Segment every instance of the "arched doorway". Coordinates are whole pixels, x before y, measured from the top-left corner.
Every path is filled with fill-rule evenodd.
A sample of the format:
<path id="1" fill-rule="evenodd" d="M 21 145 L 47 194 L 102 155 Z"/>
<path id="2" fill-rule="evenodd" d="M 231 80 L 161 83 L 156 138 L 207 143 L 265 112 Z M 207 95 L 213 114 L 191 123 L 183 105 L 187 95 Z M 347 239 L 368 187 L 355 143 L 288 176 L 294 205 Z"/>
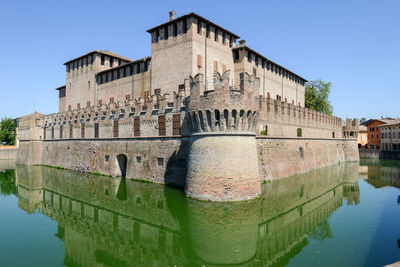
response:
<path id="1" fill-rule="evenodd" d="M 120 171 L 122 177 L 126 177 L 127 163 L 127 156 L 123 154 L 120 154 L 117 156 L 117 160 Z"/>

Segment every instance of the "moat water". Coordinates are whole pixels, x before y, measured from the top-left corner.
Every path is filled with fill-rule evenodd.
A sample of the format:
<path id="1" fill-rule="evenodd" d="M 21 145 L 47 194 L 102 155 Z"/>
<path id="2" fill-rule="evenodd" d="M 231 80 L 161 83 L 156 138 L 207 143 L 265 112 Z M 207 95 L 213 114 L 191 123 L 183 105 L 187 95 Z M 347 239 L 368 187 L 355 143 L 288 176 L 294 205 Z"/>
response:
<path id="1" fill-rule="evenodd" d="M 343 164 L 263 184 L 263 195 L 260 199 L 237 203 L 217 203 L 196 201 L 185 197 L 180 189 L 110 177 L 85 175 L 44 167 L 15 166 L 12 161 L 0 161 L 0 266 L 264 266 L 379 266 L 400 261 L 400 165 L 392 162 L 363 162 L 359 164 Z"/>

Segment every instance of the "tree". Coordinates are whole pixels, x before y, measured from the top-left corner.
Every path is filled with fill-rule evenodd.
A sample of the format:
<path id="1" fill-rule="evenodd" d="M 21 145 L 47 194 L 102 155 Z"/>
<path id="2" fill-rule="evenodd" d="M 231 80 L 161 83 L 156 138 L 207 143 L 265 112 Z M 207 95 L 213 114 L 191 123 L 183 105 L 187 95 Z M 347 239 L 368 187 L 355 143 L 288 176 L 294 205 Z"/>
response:
<path id="1" fill-rule="evenodd" d="M 360 119 L 359 122 L 361 124 L 366 121 L 366 118 L 364 117 Z"/>
<path id="2" fill-rule="evenodd" d="M 4 142 L 8 145 L 14 145 L 15 143 L 15 132 L 16 126 L 14 120 L 5 117 L 5 118 L 1 120 L 0 137 L 0 142 Z"/>
<path id="3" fill-rule="evenodd" d="M 331 87 L 331 83 L 329 82 L 326 83 L 321 80 L 314 80 L 316 81 L 311 81 L 306 84 L 305 97 L 305 107 L 316 111 L 325 113 L 331 115 L 333 111 L 333 109 L 328 98 L 329 98 L 329 95 Z"/>

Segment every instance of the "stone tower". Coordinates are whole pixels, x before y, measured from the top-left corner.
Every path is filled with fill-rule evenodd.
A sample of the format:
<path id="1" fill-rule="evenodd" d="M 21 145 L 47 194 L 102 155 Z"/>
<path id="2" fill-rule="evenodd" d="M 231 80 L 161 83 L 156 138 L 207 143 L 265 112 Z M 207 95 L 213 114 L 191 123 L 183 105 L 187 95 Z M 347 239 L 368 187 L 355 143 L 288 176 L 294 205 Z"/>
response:
<path id="1" fill-rule="evenodd" d="M 256 96 L 259 88 L 259 79 L 244 72 L 241 76 L 241 87 L 237 89 L 229 87 L 230 74 L 229 70 L 221 75 L 217 72 L 214 73 L 214 90 L 204 91 L 204 75 L 198 74 L 193 78 L 191 77 L 185 81 L 185 88 L 190 87 L 190 95 L 187 100 L 186 109 L 189 127 L 191 132 L 186 184 L 185 189 L 186 194 L 192 198 L 215 201 L 236 201 L 254 198 L 261 194 L 258 164 L 258 157 L 256 147 L 255 130 L 258 116 Z"/>

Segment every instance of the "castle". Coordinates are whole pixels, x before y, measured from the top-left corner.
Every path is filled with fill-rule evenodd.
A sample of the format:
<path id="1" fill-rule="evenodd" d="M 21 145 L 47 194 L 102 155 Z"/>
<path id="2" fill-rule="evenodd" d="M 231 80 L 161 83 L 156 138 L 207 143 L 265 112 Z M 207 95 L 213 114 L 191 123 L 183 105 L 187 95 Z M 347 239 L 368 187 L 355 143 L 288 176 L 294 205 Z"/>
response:
<path id="1" fill-rule="evenodd" d="M 246 46 L 244 39 L 237 44 L 238 36 L 193 12 L 175 19 L 174 12 L 170 12 L 170 21 L 148 30 L 151 36 L 151 56 L 138 60 L 132 60 L 107 51 L 97 50 L 65 63 L 66 67 L 66 85 L 59 88 L 59 113 L 42 116 L 38 115 L 23 117 L 18 122 L 20 142 L 17 161 L 24 164 L 41 164 L 61 167 L 84 172 L 93 172 L 185 187 L 186 195 L 198 199 L 220 201 L 233 201 L 254 198 L 261 194 L 260 183 L 265 180 L 278 178 L 346 161 L 358 161 L 357 139 L 358 120 L 347 120 L 343 126 L 340 118 L 310 110 L 304 107 L 305 79 L 275 63 Z"/>

